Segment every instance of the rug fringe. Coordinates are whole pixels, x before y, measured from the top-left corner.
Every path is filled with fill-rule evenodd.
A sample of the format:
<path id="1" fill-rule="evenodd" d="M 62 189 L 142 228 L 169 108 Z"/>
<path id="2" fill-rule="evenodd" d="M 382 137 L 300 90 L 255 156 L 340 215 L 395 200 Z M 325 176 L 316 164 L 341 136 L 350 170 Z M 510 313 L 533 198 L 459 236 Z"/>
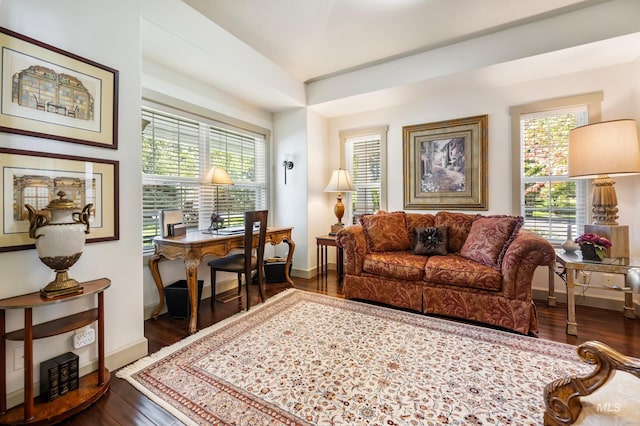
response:
<path id="1" fill-rule="evenodd" d="M 221 321 L 199 331 L 171 345 L 164 347 L 158 351 L 145 357 L 141 358 L 122 368 L 116 372 L 116 377 L 124 379 L 128 379 L 132 375 L 141 370 L 151 365 L 160 359 L 216 331 L 230 322 L 235 321 L 243 317 L 251 314 L 262 309 L 266 306 L 277 301 L 284 297 L 287 297 L 300 290 L 293 288 L 289 288 L 269 298 L 264 302 L 258 305 L 252 306 L 250 310 L 237 313 Z"/>

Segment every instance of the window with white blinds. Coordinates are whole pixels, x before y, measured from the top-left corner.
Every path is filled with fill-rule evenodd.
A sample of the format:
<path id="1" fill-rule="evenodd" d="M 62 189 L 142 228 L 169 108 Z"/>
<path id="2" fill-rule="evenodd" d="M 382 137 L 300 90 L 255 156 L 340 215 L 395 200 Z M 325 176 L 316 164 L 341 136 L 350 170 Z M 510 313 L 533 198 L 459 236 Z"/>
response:
<path id="1" fill-rule="evenodd" d="M 581 233 L 587 218 L 586 202 L 588 197 L 587 179 L 568 179 L 568 158 L 569 130 L 589 123 L 587 106 L 568 110 L 549 111 L 542 113 L 521 115 L 520 121 L 522 170 L 522 214 L 525 218 L 525 227 L 537 233 L 555 244 L 565 242 L 567 235 L 567 226 L 571 227 L 574 239 L 577 232 Z"/>
<path id="2" fill-rule="evenodd" d="M 223 217 L 225 226 L 241 225 L 245 211 L 267 208 L 266 141 L 264 136 L 223 124 L 201 120 L 144 106 L 142 110 L 143 129 L 142 136 L 143 210 L 143 251 L 149 251 L 153 248 L 152 238 L 160 234 L 159 211 L 166 209 L 182 209 L 183 220 L 188 226 L 203 229 L 209 228 L 211 214 L 216 212 Z M 228 186 L 214 186 L 202 182 L 212 166 L 223 167 L 235 184 Z"/>
<path id="3" fill-rule="evenodd" d="M 356 223 L 359 215 L 375 213 L 386 205 L 383 192 L 384 171 L 384 154 L 386 147 L 386 137 L 387 127 L 355 130 L 340 132 L 344 155 L 344 166 L 350 173 L 355 191 L 348 195 L 349 200 L 347 214 L 351 219 L 347 219 L 347 223 Z"/>

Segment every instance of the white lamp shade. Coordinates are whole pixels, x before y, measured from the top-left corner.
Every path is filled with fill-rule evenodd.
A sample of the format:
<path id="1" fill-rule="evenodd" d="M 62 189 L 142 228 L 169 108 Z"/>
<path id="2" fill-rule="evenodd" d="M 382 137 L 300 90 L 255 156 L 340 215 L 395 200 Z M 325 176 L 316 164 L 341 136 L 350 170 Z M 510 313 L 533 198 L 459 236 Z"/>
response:
<path id="1" fill-rule="evenodd" d="M 351 192 L 355 191 L 351 179 L 349 172 L 347 170 L 339 169 L 333 171 L 329 182 L 324 191 L 327 192 Z"/>
<path id="2" fill-rule="evenodd" d="M 640 145 L 638 138 L 636 121 L 629 119 L 596 123 L 576 128 L 570 131 L 569 142 L 568 176 L 575 178 L 592 178 L 602 175 L 616 176 L 640 173 Z"/>
<path id="3" fill-rule="evenodd" d="M 215 185 L 232 185 L 234 184 L 232 180 L 224 168 L 218 167 L 213 167 L 208 173 L 205 179 L 205 183 L 209 183 Z"/>

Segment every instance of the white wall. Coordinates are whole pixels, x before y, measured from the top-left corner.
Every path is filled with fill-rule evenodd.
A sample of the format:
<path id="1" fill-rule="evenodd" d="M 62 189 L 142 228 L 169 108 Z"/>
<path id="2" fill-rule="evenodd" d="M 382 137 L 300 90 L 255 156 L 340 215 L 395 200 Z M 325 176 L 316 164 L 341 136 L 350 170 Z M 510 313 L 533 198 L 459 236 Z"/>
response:
<path id="1" fill-rule="evenodd" d="M 613 66 L 538 80 L 510 83 L 490 78 L 491 69 L 481 73 L 469 72 L 441 78 L 414 87 L 415 97 L 413 102 L 363 113 L 337 117 L 329 119 L 329 153 L 333 156 L 328 162 L 336 162 L 339 155 L 339 130 L 385 124 L 389 124 L 387 155 L 387 173 L 388 211 L 403 210 L 403 191 L 402 126 L 417 124 L 484 114 L 489 114 L 489 145 L 488 150 L 489 206 L 487 214 L 509 214 L 518 212 L 511 212 L 511 152 L 509 107 L 535 101 L 603 90 L 602 119 L 632 118 L 640 121 L 638 88 L 640 81 L 638 70 L 640 61 L 628 64 Z M 630 225 L 631 255 L 640 257 L 640 218 L 637 214 L 639 201 L 636 187 L 640 184 L 640 176 L 617 178 L 617 189 L 620 213 L 619 223 Z M 539 268 L 534 288 L 547 290 L 547 277 L 546 268 Z M 596 293 L 619 299 L 620 295 L 614 292 Z M 556 286 L 561 292 L 565 288 L 558 280 Z M 322 220 L 321 214 L 316 214 L 316 220 Z"/>
<path id="2" fill-rule="evenodd" d="M 116 241 L 88 244 L 77 264 L 71 268 L 70 275 L 80 281 L 103 277 L 111 278 L 112 286 L 105 291 L 106 328 L 105 339 L 107 357 L 126 350 L 134 348 L 133 358 L 110 362 L 113 369 L 146 353 L 146 341 L 143 328 L 143 309 L 141 236 L 140 134 L 140 63 L 139 6 L 136 0 L 115 0 L 108 2 L 86 2 L 74 0 L 60 0 L 53 2 L 33 0 L 5 0 L 0 5 L 0 25 L 9 29 L 115 69 L 119 70 L 118 150 L 108 149 L 10 134 L 0 132 L 0 146 L 3 147 L 114 160 L 120 163 L 120 188 L 119 197 L 120 239 Z M 35 250 L 0 253 L 0 268 L 4 276 L 0 284 L 0 298 L 37 291 L 54 277 L 54 273 L 39 261 Z M 67 334 L 36 341 L 34 345 L 34 360 L 36 366 L 44 359 L 72 350 L 71 335 Z M 34 311 L 34 322 L 41 322 L 96 305 L 88 297 L 78 301 L 59 304 Z M 8 342 L 7 355 L 8 393 L 22 388 L 22 370 L 14 371 L 13 360 L 14 342 Z M 23 327 L 22 310 L 7 314 L 7 331 Z M 95 346 L 74 350 L 80 357 L 81 366 L 97 358 Z"/>

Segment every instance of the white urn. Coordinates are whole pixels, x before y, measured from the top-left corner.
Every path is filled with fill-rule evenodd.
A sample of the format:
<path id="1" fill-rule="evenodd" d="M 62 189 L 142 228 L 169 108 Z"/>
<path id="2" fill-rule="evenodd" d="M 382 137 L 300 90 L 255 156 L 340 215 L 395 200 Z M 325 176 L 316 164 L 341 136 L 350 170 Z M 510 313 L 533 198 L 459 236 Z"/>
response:
<path id="1" fill-rule="evenodd" d="M 29 205 L 24 205 L 28 212 L 30 225 L 29 230 L 30 237 L 36 240 L 35 244 L 37 252 L 41 261 L 56 272 L 56 278 L 41 290 L 41 295 L 46 298 L 52 298 L 73 293 L 81 292 L 82 288 L 76 280 L 68 276 L 68 269 L 76 263 L 82 253 L 86 238 L 90 231 L 89 221 L 92 204 L 88 204 L 80 211 L 74 205 L 73 201 L 64 198 L 66 192 L 60 191 L 56 194 L 61 198 L 52 200 L 47 207 L 39 211 Z"/>

